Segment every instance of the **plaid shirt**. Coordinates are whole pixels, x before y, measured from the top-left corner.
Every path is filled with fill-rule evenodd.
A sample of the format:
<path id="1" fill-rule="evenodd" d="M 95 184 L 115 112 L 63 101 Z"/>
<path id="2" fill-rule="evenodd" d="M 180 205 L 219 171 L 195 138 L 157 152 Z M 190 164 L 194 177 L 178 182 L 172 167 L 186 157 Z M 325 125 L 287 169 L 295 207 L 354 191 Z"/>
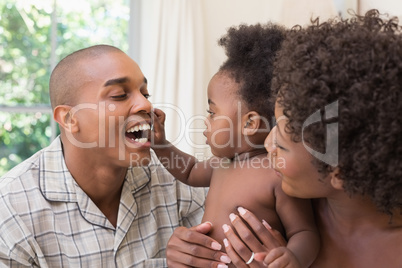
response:
<path id="1" fill-rule="evenodd" d="M 160 163 L 152 150 L 152 160 L 149 166 L 129 169 L 126 176 L 122 191 L 117 225 L 116 229 L 79 186 L 68 171 L 63 158 L 60 139 L 58 137 L 50 146 L 40 151 L 10 171 L 0 179 L 0 267 L 75 267 L 166 267 L 165 253 L 168 240 L 177 226 L 189 227 L 200 223 L 204 210 L 203 206 L 206 192 L 205 188 L 191 188 L 175 180 Z"/>

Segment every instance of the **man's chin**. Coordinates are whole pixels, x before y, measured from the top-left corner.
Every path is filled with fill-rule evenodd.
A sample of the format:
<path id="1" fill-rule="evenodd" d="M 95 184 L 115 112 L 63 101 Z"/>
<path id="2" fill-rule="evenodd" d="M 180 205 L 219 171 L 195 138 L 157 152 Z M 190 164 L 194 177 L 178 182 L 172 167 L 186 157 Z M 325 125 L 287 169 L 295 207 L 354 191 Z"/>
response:
<path id="1" fill-rule="evenodd" d="M 131 167 L 135 167 L 148 166 L 151 161 L 151 159 L 150 150 L 144 150 L 146 151 L 137 152 L 133 152 L 128 155 L 129 165 Z"/>

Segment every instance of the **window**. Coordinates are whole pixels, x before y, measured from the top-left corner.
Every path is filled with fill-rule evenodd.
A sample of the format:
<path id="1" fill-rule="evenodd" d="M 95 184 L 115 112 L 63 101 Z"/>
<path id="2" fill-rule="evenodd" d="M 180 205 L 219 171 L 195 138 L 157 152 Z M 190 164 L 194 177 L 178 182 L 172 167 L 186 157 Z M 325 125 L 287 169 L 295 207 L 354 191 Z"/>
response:
<path id="1" fill-rule="evenodd" d="M 67 0 L 16 0 L 14 1 L 0 1 L 0 176 L 14 166 L 27 158 L 40 149 L 48 145 L 59 132 L 52 118 L 48 92 L 48 83 L 51 71 L 59 60 L 68 54 L 81 48 L 100 43 L 114 45 L 128 53 L 128 28 L 130 16 L 130 9 L 129 0 Z"/>

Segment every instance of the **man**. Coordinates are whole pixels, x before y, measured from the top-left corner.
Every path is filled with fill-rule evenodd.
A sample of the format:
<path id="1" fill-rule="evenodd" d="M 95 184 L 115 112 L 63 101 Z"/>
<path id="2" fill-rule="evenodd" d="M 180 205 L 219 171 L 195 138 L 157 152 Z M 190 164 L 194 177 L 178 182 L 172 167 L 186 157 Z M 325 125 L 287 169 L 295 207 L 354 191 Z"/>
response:
<path id="1" fill-rule="evenodd" d="M 205 189 L 193 189 L 178 182 L 161 166 L 150 147 L 152 106 L 148 99 L 147 81 L 137 64 L 118 48 L 105 45 L 98 45 L 74 52 L 62 60 L 53 71 L 50 80 L 50 96 L 55 120 L 59 123 L 61 133 L 50 146 L 40 151 L 10 171 L 0 179 L 0 267 L 152 267 L 166 267 L 165 253 L 166 243 L 177 226 L 189 227 L 198 224 L 202 219 Z"/>

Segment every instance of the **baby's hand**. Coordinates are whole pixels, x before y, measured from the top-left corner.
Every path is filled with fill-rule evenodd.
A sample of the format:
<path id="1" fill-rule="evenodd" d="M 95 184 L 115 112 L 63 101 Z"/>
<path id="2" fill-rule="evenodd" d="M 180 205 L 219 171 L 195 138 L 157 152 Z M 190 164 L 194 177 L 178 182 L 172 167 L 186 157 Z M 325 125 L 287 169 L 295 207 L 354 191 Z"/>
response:
<path id="1" fill-rule="evenodd" d="M 287 248 L 285 247 L 278 247 L 273 249 L 268 252 L 264 252 L 256 253 L 254 259 L 257 261 L 262 262 L 265 267 L 271 267 L 294 268 L 302 268 L 301 265 L 294 254 Z"/>
<path id="2" fill-rule="evenodd" d="M 153 112 L 151 113 L 151 117 L 153 121 L 153 128 L 151 140 L 152 146 L 153 148 L 157 148 L 159 146 L 165 145 L 168 143 L 165 136 L 165 130 L 164 125 L 166 116 L 164 112 L 158 108 L 154 108 Z"/>

